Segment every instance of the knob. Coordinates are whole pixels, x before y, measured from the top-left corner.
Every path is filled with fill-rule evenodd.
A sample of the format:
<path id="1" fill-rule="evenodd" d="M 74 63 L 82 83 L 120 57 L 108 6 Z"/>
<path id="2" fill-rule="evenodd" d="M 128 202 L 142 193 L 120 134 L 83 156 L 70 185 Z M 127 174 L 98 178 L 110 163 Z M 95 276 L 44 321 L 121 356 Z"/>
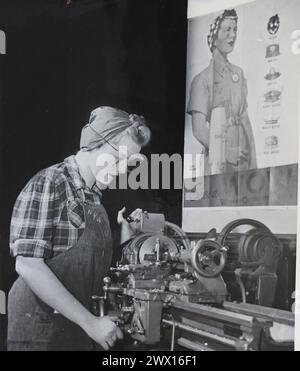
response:
<path id="1" fill-rule="evenodd" d="M 105 285 L 105 286 L 109 286 L 111 283 L 111 278 L 109 277 L 104 277 L 103 281 Z"/>

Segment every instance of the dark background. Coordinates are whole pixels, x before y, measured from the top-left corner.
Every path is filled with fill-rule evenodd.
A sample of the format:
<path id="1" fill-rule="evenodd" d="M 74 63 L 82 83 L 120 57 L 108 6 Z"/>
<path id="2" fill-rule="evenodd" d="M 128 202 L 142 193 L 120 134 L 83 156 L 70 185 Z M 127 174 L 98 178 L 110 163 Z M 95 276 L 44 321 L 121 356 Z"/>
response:
<path id="1" fill-rule="evenodd" d="M 147 155 L 154 153 L 183 153 L 185 97 L 185 82 L 187 23 L 187 0 L 154 0 L 89 0 L 75 1 L 67 6 L 66 1 L 26 0 L 0 0 L 0 28 L 6 32 L 8 54 L 0 56 L 0 254 L 0 289 L 7 293 L 15 277 L 13 260 L 9 256 L 8 242 L 10 218 L 15 199 L 28 180 L 41 169 L 61 161 L 78 150 L 81 127 L 87 123 L 91 109 L 101 105 L 109 105 L 118 107 L 132 113 L 144 114 L 152 129 L 152 142 L 143 152 Z M 154 212 L 164 212 L 168 220 L 181 225 L 182 190 L 154 191 L 109 191 L 104 194 L 104 202 L 114 229 L 117 210 L 125 205 L 129 211 L 138 207 Z M 3 331 L 3 317 L 0 324 Z M 4 338 L 1 330 L 3 344 Z"/>

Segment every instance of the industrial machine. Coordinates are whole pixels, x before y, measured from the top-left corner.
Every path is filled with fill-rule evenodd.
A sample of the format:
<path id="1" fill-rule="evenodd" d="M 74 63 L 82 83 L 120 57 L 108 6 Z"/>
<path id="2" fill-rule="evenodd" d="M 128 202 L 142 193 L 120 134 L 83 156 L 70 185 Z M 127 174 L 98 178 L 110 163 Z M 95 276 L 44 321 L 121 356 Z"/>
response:
<path id="1" fill-rule="evenodd" d="M 237 220 L 227 225 L 218 236 L 215 230 L 211 230 L 203 240 L 191 241 L 179 227 L 165 220 L 164 215 L 142 212 L 136 220 L 131 220 L 139 232 L 132 240 L 128 241 L 123 249 L 122 257 L 116 267 L 112 267 L 110 276 L 104 279 L 103 296 L 95 298 L 99 305 L 100 316 L 112 311 L 118 314 L 123 331 L 127 336 L 126 346 L 145 347 L 150 349 L 191 350 L 232 350 L 293 349 L 293 341 L 292 337 L 276 340 L 271 337 L 272 330 L 277 326 L 293 333 L 294 323 L 293 313 L 272 308 L 277 282 L 276 271 L 282 248 L 280 242 L 265 225 L 254 220 L 246 219 Z M 246 232 L 242 231 L 246 224 L 252 228 Z M 230 233 L 241 227 L 241 232 Z"/>

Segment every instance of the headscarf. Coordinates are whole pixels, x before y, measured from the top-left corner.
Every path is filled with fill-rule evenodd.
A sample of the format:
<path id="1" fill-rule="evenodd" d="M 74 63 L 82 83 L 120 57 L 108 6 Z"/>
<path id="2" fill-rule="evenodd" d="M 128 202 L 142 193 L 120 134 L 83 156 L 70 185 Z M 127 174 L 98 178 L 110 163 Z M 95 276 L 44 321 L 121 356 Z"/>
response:
<path id="1" fill-rule="evenodd" d="M 231 9 L 233 10 L 224 10 L 223 14 L 220 16 L 218 16 L 210 26 L 210 32 L 208 36 L 207 37 L 207 42 L 210 50 L 212 53 L 215 48 L 214 44 L 220 29 L 221 24 L 225 18 L 229 18 L 233 19 L 237 21 L 238 19 L 235 9 Z"/>
<path id="2" fill-rule="evenodd" d="M 116 108 L 106 106 L 102 106 L 93 110 L 90 116 L 89 123 L 83 127 L 81 134 L 80 149 L 84 151 L 89 151 L 101 146 L 105 143 L 108 142 L 131 126 L 137 126 L 145 123 L 144 117 L 134 114 L 129 114 L 126 112 Z"/>

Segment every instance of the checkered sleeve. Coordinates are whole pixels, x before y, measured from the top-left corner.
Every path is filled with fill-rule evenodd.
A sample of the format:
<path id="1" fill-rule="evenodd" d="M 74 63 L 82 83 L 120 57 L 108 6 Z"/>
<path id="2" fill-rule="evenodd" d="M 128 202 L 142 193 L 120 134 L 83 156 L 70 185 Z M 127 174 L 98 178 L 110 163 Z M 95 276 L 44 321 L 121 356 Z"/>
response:
<path id="1" fill-rule="evenodd" d="M 38 174 L 28 183 L 18 197 L 14 207 L 11 221 L 10 242 L 11 255 L 15 257 L 19 255 L 28 257 L 47 258 L 52 257 L 52 247 L 53 235 L 57 221 L 59 209 L 58 201 L 59 197 L 55 191 L 55 185 L 53 181 L 42 174 Z"/>

